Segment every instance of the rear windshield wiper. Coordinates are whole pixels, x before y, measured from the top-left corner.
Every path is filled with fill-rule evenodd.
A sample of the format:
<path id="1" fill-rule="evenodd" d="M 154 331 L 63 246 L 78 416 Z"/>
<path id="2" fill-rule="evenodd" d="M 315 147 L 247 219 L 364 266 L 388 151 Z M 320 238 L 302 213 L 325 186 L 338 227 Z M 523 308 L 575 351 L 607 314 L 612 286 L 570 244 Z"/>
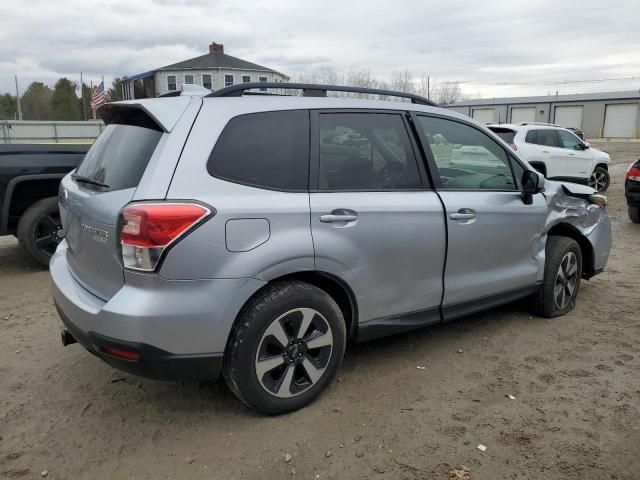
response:
<path id="1" fill-rule="evenodd" d="M 77 174 L 72 174 L 71 176 L 76 182 L 89 184 L 105 188 L 109 188 L 109 185 L 98 180 L 88 177 Z"/>

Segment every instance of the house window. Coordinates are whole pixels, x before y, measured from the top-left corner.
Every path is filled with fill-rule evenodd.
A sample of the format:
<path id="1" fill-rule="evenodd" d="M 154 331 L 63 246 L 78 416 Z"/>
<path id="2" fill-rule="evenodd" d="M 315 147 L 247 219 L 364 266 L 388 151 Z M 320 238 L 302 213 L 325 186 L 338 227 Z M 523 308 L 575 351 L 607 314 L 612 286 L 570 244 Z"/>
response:
<path id="1" fill-rule="evenodd" d="M 233 75 L 225 75 L 225 87 L 230 86 L 232 86 L 234 83 L 234 79 Z"/>
<path id="2" fill-rule="evenodd" d="M 174 91 L 177 89 L 176 80 L 176 76 L 174 75 L 168 75 L 167 78 L 167 89 L 170 91 Z"/>
<path id="3" fill-rule="evenodd" d="M 209 74 L 203 74 L 202 79 L 202 84 L 204 88 L 208 89 L 212 89 L 212 76 Z"/>
<path id="4" fill-rule="evenodd" d="M 259 78 L 259 82 L 267 82 L 268 80 L 266 76 L 260 76 Z M 261 86 L 260 91 L 266 92 L 268 88 L 262 87 Z"/>
<path id="5" fill-rule="evenodd" d="M 193 84 L 194 82 L 194 76 L 191 74 L 188 74 L 184 75 L 184 83 L 187 84 Z"/>
<path id="6" fill-rule="evenodd" d="M 251 81 L 251 76 L 247 75 L 243 75 L 242 78 L 242 82 L 245 83 L 250 83 Z"/>

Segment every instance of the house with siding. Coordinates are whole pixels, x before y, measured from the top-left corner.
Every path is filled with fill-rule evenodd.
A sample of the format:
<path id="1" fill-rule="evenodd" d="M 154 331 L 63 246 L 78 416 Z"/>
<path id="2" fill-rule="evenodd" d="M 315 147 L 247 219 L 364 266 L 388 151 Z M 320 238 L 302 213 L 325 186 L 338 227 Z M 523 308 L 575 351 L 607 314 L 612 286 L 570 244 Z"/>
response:
<path id="1" fill-rule="evenodd" d="M 132 76 L 123 81 L 123 97 L 126 99 L 155 97 L 180 90 L 183 84 L 189 84 L 200 85 L 213 91 L 228 86 L 240 83 L 261 82 L 288 82 L 289 76 L 275 70 L 224 53 L 224 45 L 213 42 L 209 46 L 209 52 L 203 55 Z"/>

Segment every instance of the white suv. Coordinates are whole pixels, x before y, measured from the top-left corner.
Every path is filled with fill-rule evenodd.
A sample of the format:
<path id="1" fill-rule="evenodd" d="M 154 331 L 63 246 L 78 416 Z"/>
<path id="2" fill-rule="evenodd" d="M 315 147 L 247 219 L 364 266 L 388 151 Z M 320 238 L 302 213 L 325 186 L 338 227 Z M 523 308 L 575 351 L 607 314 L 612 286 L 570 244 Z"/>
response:
<path id="1" fill-rule="evenodd" d="M 498 135 L 532 166 L 550 179 L 567 181 L 586 184 L 600 192 L 604 191 L 608 188 L 610 180 L 608 170 L 610 159 L 609 154 L 591 147 L 589 143 L 582 140 L 571 131 L 556 125 L 533 123 L 488 125 L 488 128 Z"/>

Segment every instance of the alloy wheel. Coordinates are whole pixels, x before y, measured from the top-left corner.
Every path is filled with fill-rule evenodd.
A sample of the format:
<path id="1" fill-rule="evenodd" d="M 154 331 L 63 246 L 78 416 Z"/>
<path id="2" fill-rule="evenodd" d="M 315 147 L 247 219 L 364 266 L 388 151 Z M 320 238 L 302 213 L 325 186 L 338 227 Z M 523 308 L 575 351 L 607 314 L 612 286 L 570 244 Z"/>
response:
<path id="1" fill-rule="evenodd" d="M 561 310 L 565 309 L 571 301 L 574 295 L 576 289 L 578 268 L 578 262 L 577 257 L 574 252 L 569 252 L 564 255 L 557 272 L 554 288 L 554 304 L 557 310 Z"/>
<path id="2" fill-rule="evenodd" d="M 605 173 L 601 171 L 594 171 L 589 180 L 588 183 L 589 186 L 599 192 L 604 190 L 607 184 L 607 177 Z"/>
<path id="3" fill-rule="evenodd" d="M 64 235 L 59 215 L 53 214 L 49 214 L 40 218 L 36 224 L 33 232 L 34 238 L 34 242 L 37 248 L 46 255 L 51 257 L 55 251 L 58 245 L 63 240 Z"/>
<path id="4" fill-rule="evenodd" d="M 261 386 L 270 394 L 280 398 L 290 398 L 302 394 L 318 382 L 323 375 L 330 361 L 333 348 L 333 333 L 329 324 L 324 316 L 313 308 L 296 308 L 285 313 L 274 320 L 265 331 L 259 343 L 255 361 L 255 372 Z"/>

